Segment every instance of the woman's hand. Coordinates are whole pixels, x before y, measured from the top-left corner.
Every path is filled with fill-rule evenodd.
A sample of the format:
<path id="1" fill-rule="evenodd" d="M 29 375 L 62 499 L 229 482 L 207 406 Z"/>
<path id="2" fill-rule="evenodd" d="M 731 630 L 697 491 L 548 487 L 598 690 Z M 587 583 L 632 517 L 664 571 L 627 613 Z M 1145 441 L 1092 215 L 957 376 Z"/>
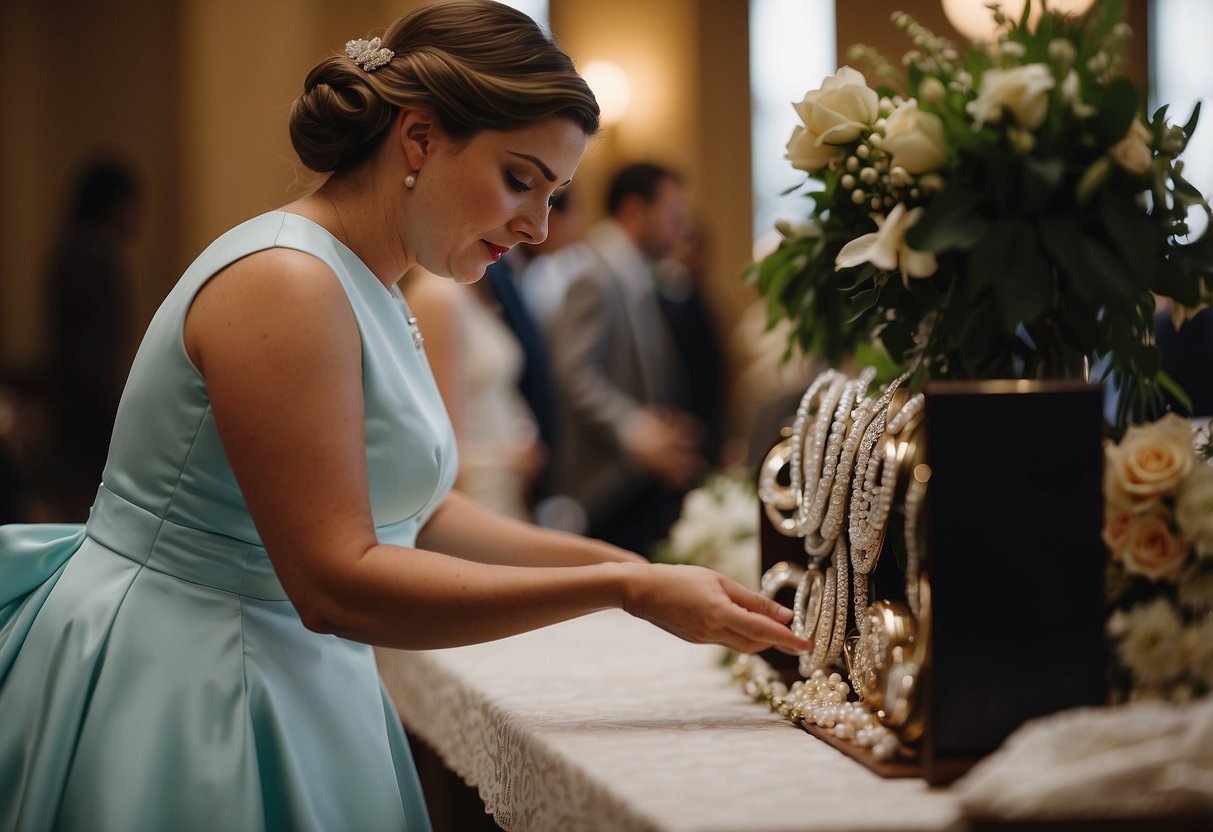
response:
<path id="1" fill-rule="evenodd" d="M 793 655 L 812 650 L 812 641 L 795 636 L 787 625 L 792 616 L 792 611 L 714 571 L 694 566 L 652 564 L 639 567 L 625 585 L 624 609 L 631 614 L 648 621 L 674 635 L 694 643 L 716 643 L 743 653 L 754 653 L 772 647 Z"/>

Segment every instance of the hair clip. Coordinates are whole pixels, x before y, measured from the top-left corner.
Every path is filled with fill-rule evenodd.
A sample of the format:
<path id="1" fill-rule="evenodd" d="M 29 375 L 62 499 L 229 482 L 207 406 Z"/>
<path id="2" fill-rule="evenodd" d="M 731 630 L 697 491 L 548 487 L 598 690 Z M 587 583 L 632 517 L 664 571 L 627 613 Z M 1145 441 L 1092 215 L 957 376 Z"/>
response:
<path id="1" fill-rule="evenodd" d="M 363 70 L 367 72 L 372 72 L 391 61 L 395 54 L 391 49 L 381 48 L 381 40 L 378 36 L 369 41 L 358 39 L 348 41 L 345 48 L 347 56 L 351 59 Z"/>

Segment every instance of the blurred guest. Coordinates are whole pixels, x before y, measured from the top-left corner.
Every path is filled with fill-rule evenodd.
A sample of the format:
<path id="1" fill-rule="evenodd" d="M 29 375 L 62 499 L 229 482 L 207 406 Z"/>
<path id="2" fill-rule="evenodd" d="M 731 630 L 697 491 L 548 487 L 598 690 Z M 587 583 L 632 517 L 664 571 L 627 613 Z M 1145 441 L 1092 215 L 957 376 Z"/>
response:
<path id="1" fill-rule="evenodd" d="M 45 285 L 49 344 L 48 405 L 55 457 L 54 488 L 66 519 L 84 519 L 102 473 L 118 403 L 130 365 L 133 289 L 126 251 L 137 234 L 140 217 L 140 184 L 134 169 L 119 159 L 97 159 L 84 167 L 77 179 L 64 228 L 50 256 Z"/>
<path id="2" fill-rule="evenodd" d="M 669 257 L 659 262 L 655 269 L 660 307 L 670 328 L 684 373 L 683 400 L 677 403 L 700 421 L 705 432 L 701 450 L 712 465 L 719 465 L 723 434 L 725 367 L 716 324 L 702 292 L 707 279 L 706 242 L 702 229 L 692 226 Z"/>
<path id="3" fill-rule="evenodd" d="M 608 218 L 591 228 L 585 243 L 590 264 L 572 280 L 549 334 L 564 429 L 555 461 L 556 490 L 575 499 L 585 512 L 588 534 L 646 554 L 665 535 L 679 512 L 682 496 L 704 469 L 703 425 L 679 405 L 686 397 L 685 370 L 673 332 L 660 307 L 654 266 L 674 251 L 687 230 L 688 202 L 685 186 L 677 174 L 659 165 L 640 163 L 621 169 L 608 188 Z"/>
<path id="4" fill-rule="evenodd" d="M 455 432 L 460 459 L 456 483 L 460 491 L 485 507 L 516 519 L 531 520 L 532 485 L 548 459 L 534 416 L 519 388 L 525 369 L 525 352 L 498 314 L 486 280 L 465 287 L 421 269 L 413 269 L 403 282 L 403 292 L 424 337 L 424 347 Z"/>
<path id="5" fill-rule="evenodd" d="M 549 217 L 549 234 L 547 240 L 538 246 L 522 246 L 531 255 L 519 282 L 528 310 L 541 329 L 546 331 L 561 307 L 567 287 L 572 278 L 587 268 L 592 258 L 580 243 L 585 231 L 582 207 L 572 189 L 559 193 L 553 201 Z"/>
<path id="6" fill-rule="evenodd" d="M 548 237 L 542 243 L 516 246 L 487 268 L 484 279 L 494 310 L 513 335 L 522 353 L 522 370 L 517 382 L 519 391 L 530 409 L 542 448 L 544 463 L 535 474 L 530 496 L 532 504 L 547 498 L 552 493 L 548 455 L 555 445 L 558 431 L 558 416 L 554 382 L 543 333 L 532 312 L 526 291 L 535 275 L 531 268 L 541 259 L 551 260 L 553 255 L 577 239 L 580 233 L 579 224 L 572 219 L 574 212 L 571 192 L 567 189 L 557 193 L 551 201 Z M 563 296 L 563 288 L 549 279 L 548 292 L 557 291 Z M 545 274 L 556 275 L 557 271 L 549 270 Z"/>
<path id="7" fill-rule="evenodd" d="M 1185 320 L 1176 321 L 1170 310 L 1159 311 L 1155 316 L 1154 330 L 1163 370 L 1180 385 L 1190 400 L 1190 408 L 1168 395 L 1167 403 L 1170 408 L 1187 417 L 1213 417 L 1213 310 L 1204 308 Z"/>

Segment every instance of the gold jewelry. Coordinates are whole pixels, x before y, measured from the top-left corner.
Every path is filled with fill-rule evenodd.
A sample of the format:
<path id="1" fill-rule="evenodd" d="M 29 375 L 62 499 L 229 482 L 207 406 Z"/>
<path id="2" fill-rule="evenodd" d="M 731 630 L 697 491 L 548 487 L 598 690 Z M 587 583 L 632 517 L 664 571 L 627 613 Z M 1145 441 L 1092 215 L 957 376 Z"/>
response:
<path id="1" fill-rule="evenodd" d="M 792 438 L 786 438 L 775 445 L 769 452 L 759 472 L 757 491 L 766 516 L 775 529 L 785 536 L 792 537 L 797 536 L 795 518 L 787 516 L 783 512 L 795 509 L 796 501 L 794 485 L 784 486 L 778 482 L 779 473 L 789 465 L 789 455 L 792 449 Z"/>

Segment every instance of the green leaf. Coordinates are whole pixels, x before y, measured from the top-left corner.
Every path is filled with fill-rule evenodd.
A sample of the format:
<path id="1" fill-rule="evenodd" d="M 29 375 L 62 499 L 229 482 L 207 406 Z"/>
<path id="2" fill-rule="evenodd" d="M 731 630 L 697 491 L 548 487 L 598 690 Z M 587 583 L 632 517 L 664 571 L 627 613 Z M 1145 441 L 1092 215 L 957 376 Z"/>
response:
<path id="1" fill-rule="evenodd" d="M 1178 382 L 1177 382 L 1164 370 L 1160 369 L 1157 374 L 1155 380 L 1159 387 L 1174 399 L 1185 412 L 1191 413 L 1193 408 L 1191 399 L 1187 393 Z"/>
<path id="2" fill-rule="evenodd" d="M 1158 247 L 1153 224 L 1147 214 L 1137 208 L 1135 204 L 1124 199 L 1104 199 L 1099 207 L 1100 218 L 1114 249 L 1128 269 L 1135 293 L 1146 291 L 1152 283 L 1158 260 Z"/>
<path id="3" fill-rule="evenodd" d="M 1024 208 L 1027 212 L 1038 212 L 1046 207 L 1050 199 L 1060 185 L 1065 172 L 1065 160 L 1057 156 L 1042 158 L 1029 156 L 1024 161 L 1024 177 L 1022 185 L 1022 197 Z"/>
<path id="4" fill-rule="evenodd" d="M 1012 331 L 1018 323 L 1036 320 L 1048 304 L 1051 286 L 1050 264 L 1042 255 L 1039 243 L 1031 228 L 1024 223 L 1013 239 L 1011 252 L 1006 262 L 1007 270 L 1001 281 L 995 283 L 995 290 L 1000 304 L 1004 331 Z"/>
<path id="5" fill-rule="evenodd" d="M 1135 296 L 1132 280 L 1116 258 L 1104 247 L 1090 239 L 1075 220 L 1068 216 L 1053 216 L 1040 219 L 1038 229 L 1048 254 L 1060 267 L 1069 284 L 1093 310 L 1099 308 L 1109 297 L 1130 303 Z"/>
<path id="6" fill-rule="evenodd" d="M 965 278 L 965 296 L 970 300 L 974 300 L 989 287 L 993 287 L 1001 299 L 1007 283 L 1018 279 L 1017 271 L 1025 267 L 1024 253 L 1035 245 L 1031 229 L 1024 220 L 1017 218 L 1009 218 L 991 226 L 990 231 L 970 253 Z"/>
<path id="7" fill-rule="evenodd" d="M 1093 120 L 1095 134 L 1102 144 L 1109 146 L 1119 141 L 1126 133 L 1141 104 L 1137 88 L 1130 79 L 1124 76 L 1118 76 L 1100 89 L 1095 104 L 1097 112 Z"/>
<path id="8" fill-rule="evenodd" d="M 979 195 L 958 185 L 948 188 L 937 194 L 927 207 L 917 224 L 907 232 L 906 240 L 910 247 L 918 250 L 940 253 L 952 250 L 967 251 L 986 235 L 989 225 L 977 210 L 981 200 Z"/>
<path id="9" fill-rule="evenodd" d="M 1185 136 L 1192 137 L 1198 123 L 1202 103 L 1198 100 L 1195 105 L 1193 110 L 1188 120 L 1182 127 Z"/>

